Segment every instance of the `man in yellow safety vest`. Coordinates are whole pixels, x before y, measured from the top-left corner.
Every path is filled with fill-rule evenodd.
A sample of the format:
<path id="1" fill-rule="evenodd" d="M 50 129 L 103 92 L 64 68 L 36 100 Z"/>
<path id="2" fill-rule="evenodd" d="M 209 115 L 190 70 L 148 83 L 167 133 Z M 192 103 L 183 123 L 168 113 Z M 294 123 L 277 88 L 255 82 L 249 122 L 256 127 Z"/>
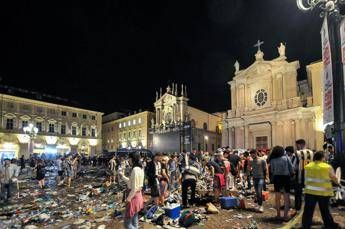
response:
<path id="1" fill-rule="evenodd" d="M 313 162 L 312 162 L 305 166 L 305 186 L 304 190 L 305 196 L 305 203 L 303 216 L 302 221 L 303 228 L 311 228 L 312 220 L 315 207 L 318 202 L 321 215 L 326 229 L 327 228 L 339 228 L 338 224 L 334 222 L 331 214 L 329 208 L 329 200 L 334 194 L 332 185 L 332 181 L 339 186 L 336 176 L 332 168 L 329 164 L 325 163 L 325 155 L 323 151 L 319 151 L 314 154 Z"/>

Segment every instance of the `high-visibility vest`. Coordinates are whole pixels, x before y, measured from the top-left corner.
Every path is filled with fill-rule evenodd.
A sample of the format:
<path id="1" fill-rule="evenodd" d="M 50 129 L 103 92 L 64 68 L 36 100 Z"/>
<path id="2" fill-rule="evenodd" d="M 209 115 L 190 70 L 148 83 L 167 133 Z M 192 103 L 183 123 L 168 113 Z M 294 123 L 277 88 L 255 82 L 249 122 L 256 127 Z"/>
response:
<path id="1" fill-rule="evenodd" d="M 329 164 L 322 162 L 315 161 L 317 162 L 312 162 L 305 166 L 305 184 L 304 193 L 307 194 L 315 195 L 320 196 L 332 196 L 334 195 L 331 181 L 329 175 L 331 167 Z"/>

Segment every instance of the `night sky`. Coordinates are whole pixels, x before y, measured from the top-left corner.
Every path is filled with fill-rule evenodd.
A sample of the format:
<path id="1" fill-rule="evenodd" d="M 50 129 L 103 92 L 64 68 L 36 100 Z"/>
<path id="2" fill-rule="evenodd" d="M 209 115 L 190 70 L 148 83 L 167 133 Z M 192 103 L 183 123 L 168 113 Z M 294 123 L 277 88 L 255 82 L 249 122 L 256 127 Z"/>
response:
<path id="1" fill-rule="evenodd" d="M 286 43 L 287 60 L 300 60 L 301 64 L 299 79 L 305 78 L 305 64 L 321 59 L 320 30 L 322 21 L 317 12 L 302 12 L 297 8 L 295 0 L 187 0 L 181 1 L 163 0 L 138 0 L 106 1 L 81 1 L 72 5 L 54 1 L 0 1 L 0 26 L 1 30 L 0 51 L 0 74 L 3 84 L 29 89 L 79 101 L 83 107 L 94 109 L 108 113 L 124 109 L 152 109 L 156 90 L 172 82 L 187 84 L 190 105 L 210 112 L 225 111 L 230 105 L 228 81 L 232 78 L 234 70 L 233 64 L 237 58 L 242 67 L 247 67 L 253 62 L 256 50 L 253 46 L 259 38 L 265 42 L 262 48 L 267 60 L 278 56 L 277 47 L 281 41 Z"/>

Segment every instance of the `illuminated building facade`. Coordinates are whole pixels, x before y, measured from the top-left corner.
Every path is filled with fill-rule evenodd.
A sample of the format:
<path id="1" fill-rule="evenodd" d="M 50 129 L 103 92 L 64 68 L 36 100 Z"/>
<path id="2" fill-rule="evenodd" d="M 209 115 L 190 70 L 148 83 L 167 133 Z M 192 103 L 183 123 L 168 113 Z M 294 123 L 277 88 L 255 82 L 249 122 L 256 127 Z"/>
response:
<path id="1" fill-rule="evenodd" d="M 153 144 L 149 146 L 153 151 L 168 152 L 180 152 L 183 150 L 190 151 L 194 148 L 198 150 L 209 151 L 214 151 L 222 145 L 221 140 L 221 126 L 222 120 L 221 115 L 217 114 L 211 114 L 188 105 L 187 89 L 182 85 L 173 84 L 167 87 L 166 91 L 163 95 L 161 89 L 159 93 L 156 91 L 156 100 L 154 104 L 155 110 L 155 119 L 151 119 L 151 133 L 153 136 Z"/>
<path id="2" fill-rule="evenodd" d="M 21 157 L 23 154 L 26 159 L 32 153 L 40 154 L 45 153 L 46 155 L 53 154 L 62 154 L 72 152 L 78 152 L 87 155 L 95 155 L 102 151 L 101 125 L 102 113 L 94 111 L 37 100 L 2 93 L 0 96 L 1 120 L 0 139 L 0 157 Z M 24 128 L 30 125 L 36 127 L 37 134 L 31 136 L 30 134 L 24 132 Z"/>
<path id="3" fill-rule="evenodd" d="M 124 115 L 113 115 L 118 112 L 103 116 L 103 149 L 104 149 L 110 152 L 115 151 L 122 148 L 147 148 L 150 143 L 152 139 L 149 134 L 149 126 L 150 120 L 154 117 L 154 113 L 147 111 L 136 113 L 125 117 L 121 117 Z"/>
<path id="4" fill-rule="evenodd" d="M 297 82 L 297 71 L 299 68 L 299 61 L 287 62 L 285 54 L 285 46 L 282 43 L 278 48 L 279 56 L 274 60 L 263 60 L 264 53 L 259 49 L 255 56 L 256 59 L 254 63 L 246 69 L 240 70 L 238 62 L 235 65 L 235 75 L 229 83 L 230 87 L 231 101 L 231 110 L 228 110 L 223 117 L 223 123 L 222 140 L 224 145 L 228 145 L 233 148 L 270 148 L 276 145 L 280 145 L 284 146 L 295 145 L 295 140 L 302 138 L 306 140 L 307 147 L 311 149 L 322 149 L 323 140 L 322 105 L 322 85 L 321 81 L 322 77 L 322 63 L 315 63 L 307 66 L 308 80 L 301 82 Z"/>

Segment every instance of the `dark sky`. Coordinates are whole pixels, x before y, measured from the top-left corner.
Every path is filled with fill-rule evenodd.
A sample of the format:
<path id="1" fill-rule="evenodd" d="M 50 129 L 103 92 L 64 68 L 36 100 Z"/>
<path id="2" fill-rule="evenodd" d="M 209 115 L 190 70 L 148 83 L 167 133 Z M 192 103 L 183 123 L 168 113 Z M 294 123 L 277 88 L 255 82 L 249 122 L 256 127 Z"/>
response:
<path id="1" fill-rule="evenodd" d="M 162 0 L 121 0 L 97 1 L 81 1 L 72 5 L 70 0 L 66 5 L 58 1 L 1 1 L 0 6 L 0 72 L 3 84 L 44 92 L 78 101 L 86 107 L 99 110 L 107 113 L 121 109 L 152 109 L 156 91 L 161 87 L 165 88 L 168 82 L 187 83 L 191 105 L 212 112 L 229 109 L 229 89 L 227 84 L 234 72 L 233 63 L 238 58 L 241 67 L 248 67 L 253 61 L 256 50 L 252 45 L 259 39 L 265 42 L 262 48 L 265 54 L 265 60 L 277 57 L 277 47 L 282 40 L 287 44 L 286 52 L 289 60 L 300 60 L 301 64 L 300 79 L 305 75 L 305 64 L 321 59 L 320 36 L 321 19 L 316 11 L 306 13 L 299 11 L 294 0 L 186 0 L 182 1 Z"/>

